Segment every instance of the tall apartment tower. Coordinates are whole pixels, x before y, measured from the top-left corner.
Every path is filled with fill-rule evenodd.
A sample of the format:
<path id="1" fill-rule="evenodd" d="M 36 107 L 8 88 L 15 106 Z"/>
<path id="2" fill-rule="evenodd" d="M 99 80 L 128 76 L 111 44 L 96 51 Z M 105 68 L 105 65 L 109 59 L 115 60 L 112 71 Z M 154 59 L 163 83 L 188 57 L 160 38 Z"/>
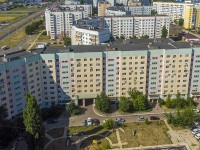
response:
<path id="1" fill-rule="evenodd" d="M 200 7 L 197 7 L 196 10 L 195 24 L 195 28 L 200 28 Z"/>
<path id="2" fill-rule="evenodd" d="M 98 16 L 105 16 L 105 12 L 108 7 L 111 7 L 111 4 L 107 2 L 99 2 L 98 5 Z"/>
<path id="3" fill-rule="evenodd" d="M 183 27 L 187 29 L 191 29 L 192 28 L 193 14 L 193 6 L 185 6 L 184 11 L 183 17 L 184 21 Z"/>

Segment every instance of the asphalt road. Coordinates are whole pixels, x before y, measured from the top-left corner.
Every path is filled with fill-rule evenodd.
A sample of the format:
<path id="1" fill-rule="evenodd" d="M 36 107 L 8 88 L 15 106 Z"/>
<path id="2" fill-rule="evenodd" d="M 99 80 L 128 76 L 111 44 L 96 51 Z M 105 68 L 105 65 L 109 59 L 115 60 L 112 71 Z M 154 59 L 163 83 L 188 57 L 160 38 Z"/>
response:
<path id="1" fill-rule="evenodd" d="M 58 123 L 52 124 L 46 124 L 45 126 L 47 131 L 48 129 L 66 126 L 81 126 L 83 120 L 87 120 L 87 118 L 91 118 L 93 119 L 95 118 L 99 120 L 101 125 L 104 122 L 102 121 L 109 118 L 113 118 L 114 120 L 119 117 L 115 116 L 117 117 L 103 117 L 96 114 L 93 110 L 93 105 L 90 105 L 86 107 L 86 111 L 83 111 L 83 113 L 81 115 L 75 116 L 70 117 L 67 113 L 65 113 L 58 118 Z M 156 116 L 160 118 L 162 120 L 166 119 L 165 118 L 163 114 L 163 112 L 155 114 L 147 114 L 145 111 L 144 113 L 142 113 L 146 115 L 136 114 L 128 116 L 120 117 L 121 118 L 125 119 L 125 121 L 129 123 L 132 122 L 139 122 L 138 119 L 139 116 L 143 116 L 149 119 L 150 119 L 150 116 Z"/>
<path id="2" fill-rule="evenodd" d="M 27 24 L 41 15 L 42 13 L 28 20 L 22 24 L 11 30 L 7 33 L 3 34 L 5 35 L 0 36 L 0 40 L 1 40 L 7 36 L 11 34 L 20 28 Z"/>
<path id="3" fill-rule="evenodd" d="M 16 23 L 17 22 L 22 20 L 28 17 L 29 15 L 26 15 L 12 22 L 11 23 L 0 28 L 0 31 Z M 31 14 L 32 15 L 36 12 L 34 12 Z M 13 14 L 12 13 L 12 15 L 13 15 Z"/>

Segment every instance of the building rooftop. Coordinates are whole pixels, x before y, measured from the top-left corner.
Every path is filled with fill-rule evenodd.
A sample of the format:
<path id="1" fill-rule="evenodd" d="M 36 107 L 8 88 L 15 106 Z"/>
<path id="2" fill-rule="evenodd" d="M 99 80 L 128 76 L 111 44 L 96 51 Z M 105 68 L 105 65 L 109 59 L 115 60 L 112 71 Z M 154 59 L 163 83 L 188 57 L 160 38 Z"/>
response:
<path id="1" fill-rule="evenodd" d="M 31 51 L 33 52 L 23 50 L 19 51 L 10 52 L 6 54 L 7 50 L 1 51 L 0 52 L 3 53 L 3 52 L 7 55 L 0 55 L 0 64 L 4 63 L 5 62 L 14 60 L 22 58 L 26 58 L 32 56 L 36 54 L 41 54 L 62 53 L 69 52 L 80 53 L 93 52 L 114 51 L 143 51 L 150 50 L 167 49 L 165 50 L 172 49 L 180 49 L 185 48 L 200 47 L 200 42 L 175 42 L 172 40 L 168 38 L 161 38 L 159 39 L 128 39 L 124 40 L 120 39 L 112 42 L 106 43 L 104 43 L 100 45 L 76 45 L 65 47 L 48 47 L 44 50 L 42 49 L 38 49 Z"/>
<path id="2" fill-rule="evenodd" d="M 107 10 L 120 11 L 125 11 L 125 8 L 122 6 L 115 6 L 113 7 L 108 7 Z"/>
<path id="3" fill-rule="evenodd" d="M 76 26 L 78 28 L 89 30 L 94 31 L 100 31 L 109 30 L 105 28 L 100 28 L 87 25 L 82 25 L 78 24 L 80 25 L 73 25 Z"/>

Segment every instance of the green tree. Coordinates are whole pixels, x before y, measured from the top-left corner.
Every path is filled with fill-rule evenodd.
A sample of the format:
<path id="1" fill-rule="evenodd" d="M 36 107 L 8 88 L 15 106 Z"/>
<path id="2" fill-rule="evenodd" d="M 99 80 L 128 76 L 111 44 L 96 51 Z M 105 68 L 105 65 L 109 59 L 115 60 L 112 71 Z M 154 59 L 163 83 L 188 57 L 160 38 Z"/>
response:
<path id="1" fill-rule="evenodd" d="M 95 102 L 95 107 L 100 111 L 104 112 L 108 112 L 110 108 L 110 100 L 108 96 L 107 96 L 105 92 L 100 92 L 102 93 L 98 94 Z"/>
<path id="2" fill-rule="evenodd" d="M 81 109 L 80 106 L 76 106 L 74 102 L 70 102 L 67 106 L 66 109 L 69 114 L 77 115 L 81 113 Z"/>
<path id="3" fill-rule="evenodd" d="M 119 110 L 123 112 L 129 112 L 131 110 L 132 106 L 132 102 L 125 97 L 120 97 L 119 106 Z"/>
<path id="4" fill-rule="evenodd" d="M 165 104 L 167 108 L 172 108 L 172 103 L 171 96 L 172 95 L 168 94 L 167 98 L 165 103 L 167 104 Z"/>
<path id="5" fill-rule="evenodd" d="M 142 38 L 145 38 L 143 39 L 148 38 L 150 37 L 147 35 L 142 35 L 141 39 Z"/>
<path id="6" fill-rule="evenodd" d="M 199 118 L 198 114 L 194 111 L 193 112 L 193 107 L 188 107 L 184 109 L 181 114 L 181 117 L 183 121 L 183 125 L 187 126 L 188 125 L 192 125 L 194 122 L 195 121 L 198 119 L 199 119 Z"/>
<path id="7" fill-rule="evenodd" d="M 155 10 L 151 10 L 151 15 L 156 15 L 157 13 L 157 11 Z"/>
<path id="8" fill-rule="evenodd" d="M 71 45 L 71 38 L 64 38 L 64 45 Z"/>
<path id="9" fill-rule="evenodd" d="M 43 150 L 44 148 L 44 139 L 45 129 L 42 122 L 41 112 L 36 100 L 34 96 L 31 96 L 28 92 L 26 95 L 26 106 L 23 112 L 24 124 L 26 129 L 27 135 L 27 139 L 28 148 L 31 150 L 36 150 L 34 149 Z"/>
<path id="10" fill-rule="evenodd" d="M 146 110 L 152 108 L 152 107 L 149 101 L 148 100 L 147 96 L 143 94 L 143 93 L 133 89 L 130 89 L 128 92 L 128 93 L 132 100 L 133 104 L 133 109 L 137 111 L 144 110 Z"/>
<path id="11" fill-rule="evenodd" d="M 114 127 L 115 123 L 113 119 L 110 119 L 106 120 L 106 121 L 103 126 L 105 127 L 103 128 L 110 129 L 114 129 Z"/>
<path id="12" fill-rule="evenodd" d="M 158 101 L 160 107 L 165 104 L 165 101 L 163 99 L 159 98 Z"/>
<path id="13" fill-rule="evenodd" d="M 145 122 L 148 126 L 150 123 L 147 117 L 145 120 Z"/>
<path id="14" fill-rule="evenodd" d="M 166 38 L 168 34 L 168 29 L 167 31 L 165 24 L 162 29 L 162 33 L 161 37 L 164 38 Z"/>
<path id="15" fill-rule="evenodd" d="M 181 18 L 179 20 L 179 26 L 183 26 L 184 22 L 184 20 L 185 19 Z"/>
<path id="16" fill-rule="evenodd" d="M 124 35 L 121 35 L 120 37 L 121 39 L 125 39 Z"/>

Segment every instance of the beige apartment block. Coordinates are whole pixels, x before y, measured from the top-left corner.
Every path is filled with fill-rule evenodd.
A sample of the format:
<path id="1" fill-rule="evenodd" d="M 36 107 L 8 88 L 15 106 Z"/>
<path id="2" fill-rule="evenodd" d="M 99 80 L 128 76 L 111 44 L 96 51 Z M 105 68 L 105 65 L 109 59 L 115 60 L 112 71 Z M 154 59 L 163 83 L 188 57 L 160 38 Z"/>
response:
<path id="1" fill-rule="evenodd" d="M 98 5 L 98 16 L 105 16 L 105 12 L 108 7 L 111 7 L 111 4 L 107 2 L 99 2 Z"/>

